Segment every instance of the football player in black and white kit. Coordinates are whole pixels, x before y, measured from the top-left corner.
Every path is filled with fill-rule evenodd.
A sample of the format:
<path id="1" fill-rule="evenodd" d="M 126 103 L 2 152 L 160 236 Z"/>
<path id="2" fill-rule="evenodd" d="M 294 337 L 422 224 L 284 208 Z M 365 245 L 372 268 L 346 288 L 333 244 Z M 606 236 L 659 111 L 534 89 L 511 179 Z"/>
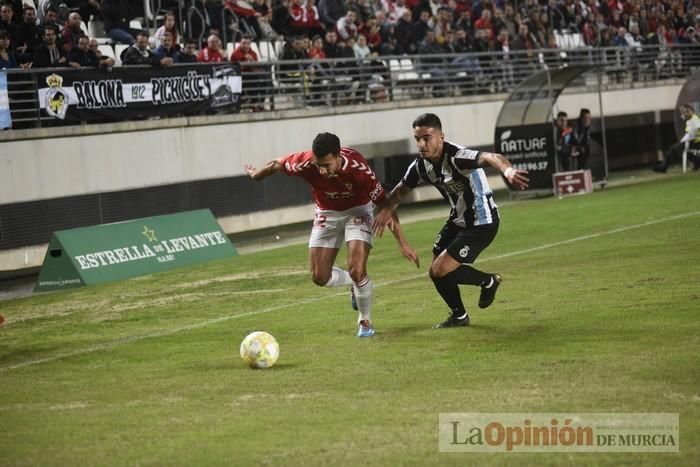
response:
<path id="1" fill-rule="evenodd" d="M 438 292 L 450 309 L 450 315 L 447 320 L 434 326 L 440 328 L 469 325 L 469 316 L 463 304 L 458 285 L 467 284 L 481 287 L 479 308 L 487 308 L 493 301 L 498 287 L 502 280 L 499 274 L 482 272 L 471 266 L 477 257 L 494 239 L 498 230 L 500 216 L 484 171 L 482 167 L 491 166 L 499 170 L 512 186 L 521 189 L 527 189 L 529 181 L 527 171 L 514 169 L 509 161 L 500 154 L 476 151 L 444 140 L 441 122 L 437 115 L 428 113 L 419 116 L 413 123 L 414 136 L 420 156 L 413 161 L 403 178 L 392 190 L 388 203 L 375 218 L 373 227 L 375 234 L 380 235 L 391 220 L 393 211 L 398 207 L 400 200 L 422 181 L 434 185 L 451 206 L 450 216 L 437 236 L 433 250 L 433 261 L 428 272 Z"/>

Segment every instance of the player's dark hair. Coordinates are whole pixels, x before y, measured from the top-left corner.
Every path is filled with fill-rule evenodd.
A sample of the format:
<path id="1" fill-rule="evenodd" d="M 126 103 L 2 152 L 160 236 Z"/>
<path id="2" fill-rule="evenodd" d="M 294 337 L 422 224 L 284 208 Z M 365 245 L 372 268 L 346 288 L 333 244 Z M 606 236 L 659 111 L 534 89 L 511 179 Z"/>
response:
<path id="1" fill-rule="evenodd" d="M 688 103 L 685 104 L 680 107 L 686 108 L 694 112 L 694 108 L 692 104 Z"/>
<path id="2" fill-rule="evenodd" d="M 334 134 L 325 132 L 323 133 L 319 133 L 315 138 L 312 145 L 312 151 L 315 157 L 320 158 L 327 156 L 330 153 L 337 155 L 340 153 L 340 139 Z"/>
<path id="3" fill-rule="evenodd" d="M 557 115 L 557 119 L 561 117 L 568 117 L 567 113 L 563 111 L 559 111 Z"/>
<path id="4" fill-rule="evenodd" d="M 413 122 L 412 127 L 415 128 L 423 126 L 437 129 L 442 130 L 441 122 L 438 116 L 432 113 L 426 113 L 418 116 Z"/>
<path id="5" fill-rule="evenodd" d="M 583 117 L 585 115 L 590 115 L 591 113 L 589 109 L 587 108 L 581 108 L 580 111 L 579 118 Z"/>

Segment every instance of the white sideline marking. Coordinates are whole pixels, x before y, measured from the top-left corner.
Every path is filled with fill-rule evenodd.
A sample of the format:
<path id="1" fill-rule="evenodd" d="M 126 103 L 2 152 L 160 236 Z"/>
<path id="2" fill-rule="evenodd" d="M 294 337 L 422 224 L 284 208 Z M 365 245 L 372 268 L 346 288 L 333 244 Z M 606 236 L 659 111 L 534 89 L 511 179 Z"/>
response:
<path id="1" fill-rule="evenodd" d="M 177 328 L 144 335 L 124 338 L 82 349 L 42 358 L 30 360 L 0 368 L 0 373 L 33 365 L 55 361 L 60 359 L 114 348 L 118 346 L 155 338 L 168 336 L 179 332 L 202 328 L 214 324 L 240 318 L 267 313 L 295 306 L 316 302 L 334 296 L 347 295 L 347 289 L 343 291 L 272 307 L 238 314 L 225 316 Z M 591 239 L 657 224 L 699 215 L 700 210 L 614 229 L 598 233 L 585 235 L 566 240 L 485 258 L 478 263 L 482 263 L 534 252 Z M 380 282 L 376 286 L 386 286 L 404 282 L 423 277 L 427 274 L 423 272 L 391 281 Z"/>

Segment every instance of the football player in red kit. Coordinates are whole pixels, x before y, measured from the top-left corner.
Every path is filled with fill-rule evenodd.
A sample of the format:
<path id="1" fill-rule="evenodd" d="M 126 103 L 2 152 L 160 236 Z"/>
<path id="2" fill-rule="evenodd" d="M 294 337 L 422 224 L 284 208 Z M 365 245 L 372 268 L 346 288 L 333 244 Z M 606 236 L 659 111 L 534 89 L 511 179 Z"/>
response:
<path id="1" fill-rule="evenodd" d="M 374 205 L 383 206 L 385 202 L 385 191 L 367 162 L 360 153 L 350 148 L 340 146 L 340 139 L 332 133 L 319 133 L 313 141 L 312 150 L 293 153 L 271 161 L 259 170 L 249 165 L 245 165 L 246 172 L 256 181 L 278 172 L 303 178 L 312 187 L 312 197 L 316 205 L 314 221 L 309 242 L 309 256 L 312 279 L 315 284 L 326 287 L 351 286 L 353 307 L 359 311 L 358 337 L 369 337 L 375 334 L 371 319 L 372 295 L 373 283 L 367 272 L 367 262 L 373 239 L 372 229 Z M 419 266 L 419 259 L 416 252 L 406 241 L 397 218 L 393 218 L 391 229 L 398 243 L 402 255 Z M 348 271 L 334 265 L 339 250 L 344 241 L 348 246 Z"/>

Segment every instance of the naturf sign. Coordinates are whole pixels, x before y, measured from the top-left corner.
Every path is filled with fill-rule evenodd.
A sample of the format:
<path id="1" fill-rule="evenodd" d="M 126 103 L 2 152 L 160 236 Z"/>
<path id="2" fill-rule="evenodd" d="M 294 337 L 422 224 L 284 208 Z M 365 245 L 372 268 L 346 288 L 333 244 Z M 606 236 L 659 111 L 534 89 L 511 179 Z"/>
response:
<path id="1" fill-rule="evenodd" d="M 496 151 L 506 156 L 511 162 L 514 168 L 518 169 L 527 170 L 530 181 L 529 190 L 551 189 L 552 183 L 552 175 L 555 171 L 553 135 L 551 124 L 539 124 L 535 125 L 513 126 L 496 129 Z"/>
<path id="2" fill-rule="evenodd" d="M 184 213 L 140 219 L 131 221 L 56 232 L 49 245 L 35 291 L 46 291 L 114 281 L 136 276 L 148 274 L 209 260 L 233 256 L 237 253 L 209 210 L 199 210 Z"/>

